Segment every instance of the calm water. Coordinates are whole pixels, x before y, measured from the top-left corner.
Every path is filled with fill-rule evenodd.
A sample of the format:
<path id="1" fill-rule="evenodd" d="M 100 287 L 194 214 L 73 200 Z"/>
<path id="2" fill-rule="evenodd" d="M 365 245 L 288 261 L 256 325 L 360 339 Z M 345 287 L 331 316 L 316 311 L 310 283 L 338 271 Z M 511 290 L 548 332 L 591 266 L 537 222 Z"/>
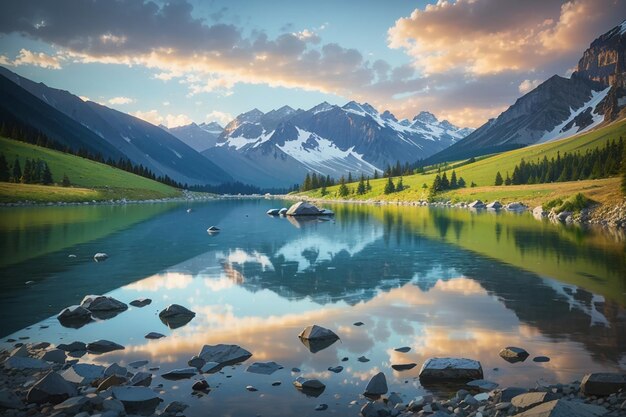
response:
<path id="1" fill-rule="evenodd" d="M 87 361 L 124 364 L 141 359 L 151 360 L 148 367 L 161 366 L 156 375 L 182 366 L 206 344 L 237 343 L 254 354 L 247 362 L 274 360 L 285 367 L 270 376 L 247 373 L 244 366 L 226 367 L 223 373 L 206 376 L 213 390 L 201 399 L 190 396 L 194 379 L 172 382 L 155 376 L 153 386 L 164 383 L 163 399 L 179 399 L 191 405 L 186 415 L 205 415 L 208 409 L 221 416 L 319 415 L 313 409 L 320 402 L 331 406 L 325 413 L 357 415 L 360 405 L 348 405 L 360 395 L 371 376 L 381 370 L 386 374 L 391 389 L 410 399 L 426 391 L 416 378 L 424 359 L 434 356 L 463 356 L 481 360 L 487 378 L 503 385 L 534 386 L 536 381 L 567 382 L 580 378 L 585 372 L 626 370 L 626 255 L 624 243 L 605 235 L 539 222 L 527 215 L 475 213 L 465 210 L 337 205 L 335 220 L 302 222 L 265 216 L 265 210 L 282 205 L 275 200 L 216 201 L 194 205 L 192 214 L 182 204 L 7 209 L 0 211 L 0 333 L 2 340 L 28 335 L 30 341 L 69 342 L 105 338 L 127 346 L 124 351 L 82 358 Z M 132 307 L 114 318 L 73 329 L 62 327 L 53 316 L 66 306 L 79 303 L 84 295 L 107 293 L 127 303 L 138 297 L 151 297 L 154 303 L 142 309 Z M 296 337 L 303 327 L 313 323 L 332 328 L 342 340 L 314 355 Z M 170 303 L 182 303 L 198 315 L 182 329 L 170 330 L 158 319 L 158 312 Z M 303 375 L 320 379 L 328 386 L 319 398 L 309 398 L 294 389 L 292 367 L 300 367 Z M 550 363 L 506 363 L 497 354 L 506 345 L 522 346 L 533 355 L 550 356 Z M 413 362 L 419 365 L 411 371 L 395 372 L 390 365 Z M 91 259 L 95 252 L 108 252 L 110 259 L 98 264 Z M 152 330 L 168 336 L 151 342 L 142 337 Z M 205 232 L 209 225 L 218 225 L 223 231 L 212 237 Z M 344 365 L 340 374 L 329 373 L 328 366 Z M 393 349 L 410 345 L 411 352 L 403 354 Z M 248 392 L 245 385 L 255 385 L 259 392 Z M 370 359 L 367 364 L 355 360 L 362 355 Z M 360 328 L 351 325 L 358 320 L 366 324 Z M 270 386 L 276 380 L 284 382 L 279 387 Z"/>

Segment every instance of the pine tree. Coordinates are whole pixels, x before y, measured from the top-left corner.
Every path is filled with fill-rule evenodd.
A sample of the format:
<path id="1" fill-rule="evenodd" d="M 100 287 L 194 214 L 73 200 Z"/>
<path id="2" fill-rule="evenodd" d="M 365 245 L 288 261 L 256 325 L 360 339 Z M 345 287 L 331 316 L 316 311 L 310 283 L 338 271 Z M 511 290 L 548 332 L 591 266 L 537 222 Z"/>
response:
<path id="1" fill-rule="evenodd" d="M 462 178 L 464 177 L 460 177 L 458 181 L 458 184 L 459 188 L 464 188 L 466 187 L 466 183 L 464 179 Z"/>
<path id="2" fill-rule="evenodd" d="M 433 194 L 437 192 L 442 191 L 441 178 L 438 174 L 437 174 L 435 178 L 431 187 L 431 193 L 433 193 Z"/>
<path id="3" fill-rule="evenodd" d="M 22 173 L 19 160 L 17 157 L 13 165 L 12 174 L 12 182 L 17 183 L 21 181 Z"/>
<path id="4" fill-rule="evenodd" d="M 372 186 L 371 188 L 369 177 L 368 177 L 366 181 L 366 191 L 368 191 L 368 192 L 372 190 Z"/>
<path id="5" fill-rule="evenodd" d="M 396 192 L 399 192 L 403 190 L 404 188 L 402 177 L 400 177 L 398 182 L 395 188 L 396 188 Z"/>
<path id="6" fill-rule="evenodd" d="M 450 183 L 450 187 L 451 189 L 455 189 L 458 188 L 458 183 L 456 173 L 453 169 L 451 176 Z"/>
<path id="7" fill-rule="evenodd" d="M 441 189 L 443 190 L 447 190 L 450 188 L 450 184 L 446 173 L 444 172 L 441 178 Z"/>
<path id="8" fill-rule="evenodd" d="M 9 181 L 10 177 L 9 167 L 3 153 L 0 153 L 0 181 L 6 182 Z"/>
<path id="9" fill-rule="evenodd" d="M 507 187 L 508 186 L 512 184 L 512 181 L 510 177 L 509 176 L 508 172 L 507 171 L 506 178 L 504 183 Z"/>
<path id="10" fill-rule="evenodd" d="M 62 184 L 63 187 L 67 187 L 71 186 L 71 183 L 68 176 L 64 173 L 63 177 Z"/>
<path id="11" fill-rule="evenodd" d="M 340 179 L 340 185 L 338 191 L 338 195 L 341 197 L 345 197 L 349 194 L 349 190 L 346 184 L 345 178 L 342 176 Z"/>
<path id="12" fill-rule="evenodd" d="M 503 179 L 501 175 L 500 171 L 498 171 L 495 178 L 495 185 L 497 186 L 501 186 L 503 183 Z"/>
<path id="13" fill-rule="evenodd" d="M 47 163 L 43 162 L 43 171 L 41 181 L 44 185 L 49 185 L 53 183 L 53 179 L 52 174 Z"/>
<path id="14" fill-rule="evenodd" d="M 470 187 L 473 188 L 477 186 L 477 184 L 472 181 Z"/>
<path id="15" fill-rule="evenodd" d="M 33 169 L 31 161 L 27 158 L 24 165 L 24 169 L 20 181 L 22 183 L 28 184 L 32 182 L 32 177 Z"/>
<path id="16" fill-rule="evenodd" d="M 384 188 L 384 194 L 390 194 L 395 192 L 395 186 L 391 177 L 388 177 L 388 180 Z"/>
<path id="17" fill-rule="evenodd" d="M 375 180 L 379 178 L 379 175 L 377 170 L 374 170 L 373 179 L 375 179 Z"/>
<path id="18" fill-rule="evenodd" d="M 307 191 L 311 189 L 311 177 L 309 173 L 307 173 L 304 180 L 302 188 L 302 191 Z"/>
<path id="19" fill-rule="evenodd" d="M 324 184 L 321 188 L 320 192 L 321 196 L 324 196 L 328 194 L 326 193 L 328 193 L 325 185 Z"/>
<path id="20" fill-rule="evenodd" d="M 365 176 L 361 175 L 356 191 L 357 195 L 361 195 L 365 194 L 366 190 L 365 181 L 364 182 L 364 177 Z"/>

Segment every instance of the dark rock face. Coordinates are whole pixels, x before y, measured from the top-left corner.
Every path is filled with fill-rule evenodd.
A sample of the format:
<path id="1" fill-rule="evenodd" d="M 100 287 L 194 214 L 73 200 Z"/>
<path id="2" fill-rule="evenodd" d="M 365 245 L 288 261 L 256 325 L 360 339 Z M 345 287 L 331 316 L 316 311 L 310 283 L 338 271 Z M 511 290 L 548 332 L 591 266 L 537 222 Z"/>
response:
<path id="1" fill-rule="evenodd" d="M 603 85 L 607 86 L 612 85 L 620 87 L 626 87 L 626 20 L 622 24 L 614 28 L 593 41 L 588 49 L 584 52 L 582 57 L 579 61 L 575 72 L 573 76 L 579 77 L 599 82 Z"/>
<path id="2" fill-rule="evenodd" d="M 626 374 L 614 373 L 594 373 L 585 375 L 581 383 L 581 390 L 584 394 L 589 396 L 593 395 L 598 396 L 607 396 L 611 394 L 616 393 L 620 390 L 626 390 Z"/>
<path id="3" fill-rule="evenodd" d="M 70 383 L 65 380 L 62 376 L 55 372 L 51 372 L 35 383 L 28 392 L 27 397 L 27 402 L 32 403 L 44 403 L 49 402 L 55 404 L 61 403 L 68 398 L 75 396 L 77 393 L 76 388 Z"/>

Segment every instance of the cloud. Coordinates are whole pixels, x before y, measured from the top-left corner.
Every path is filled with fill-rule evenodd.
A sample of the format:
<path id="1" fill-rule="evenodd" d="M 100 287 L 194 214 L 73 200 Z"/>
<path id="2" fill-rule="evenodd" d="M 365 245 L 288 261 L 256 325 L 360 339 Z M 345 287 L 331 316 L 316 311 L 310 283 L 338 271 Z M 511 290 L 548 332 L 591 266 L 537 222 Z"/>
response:
<path id="1" fill-rule="evenodd" d="M 53 69 L 57 70 L 61 68 L 60 58 L 58 57 L 49 55 L 42 52 L 33 52 L 26 49 L 21 49 L 18 55 L 9 65 L 15 66 L 28 65 L 37 66 L 42 68 Z"/>
<path id="2" fill-rule="evenodd" d="M 154 125 L 164 125 L 169 128 L 185 125 L 192 123 L 192 119 L 188 116 L 184 114 L 168 114 L 164 116 L 160 114 L 157 110 L 154 109 L 146 111 L 137 111 L 129 113 L 134 116 L 150 123 Z"/>
<path id="3" fill-rule="evenodd" d="M 163 123 L 164 118 L 155 110 L 149 110 L 147 111 L 139 111 L 131 112 L 130 114 L 138 118 L 148 122 L 154 125 L 158 125 Z"/>
<path id="4" fill-rule="evenodd" d="M 234 119 L 233 115 L 229 113 L 225 112 L 217 111 L 213 110 L 215 111 L 212 111 L 206 115 L 206 119 L 209 123 L 210 122 L 214 121 L 219 123 L 220 125 L 224 126 Z"/>
<path id="5" fill-rule="evenodd" d="M 165 117 L 165 125 L 169 128 L 185 125 L 192 123 L 192 121 L 190 117 L 184 114 L 179 114 L 175 115 L 169 114 Z"/>
<path id="6" fill-rule="evenodd" d="M 131 98 L 127 97 L 119 96 L 120 97 L 115 97 L 108 100 L 108 103 L 112 105 L 122 105 L 129 104 L 135 102 L 135 100 Z"/>
<path id="7" fill-rule="evenodd" d="M 525 94 L 537 87 L 538 85 L 542 83 L 542 80 L 537 79 L 533 80 L 526 79 L 519 84 L 518 89 L 520 93 Z"/>
<path id="8" fill-rule="evenodd" d="M 333 43 L 323 43 L 317 33 L 325 28 L 327 23 L 315 29 L 294 30 L 293 25 L 284 27 L 285 31 L 272 39 L 263 31 L 252 31 L 216 20 L 207 21 L 194 17 L 192 4 L 184 0 L 162 5 L 141 0 L 118 2 L 95 0 L 77 5 L 71 0 L 48 1 L 35 0 L 28 2 L 10 2 L 0 16 L 0 33 L 15 33 L 47 43 L 58 49 L 64 58 L 79 63 L 101 63 L 145 67 L 154 72 L 153 77 L 163 81 L 177 80 L 187 87 L 190 95 L 217 93 L 226 97 L 238 83 L 258 84 L 326 93 L 371 103 L 381 109 L 389 109 L 401 117 L 411 117 L 425 108 L 458 125 L 477 126 L 514 102 L 519 95 L 519 85 L 525 80 L 545 80 L 555 73 L 563 73 L 574 64 L 590 41 L 616 24 L 626 13 L 626 3 L 618 0 L 573 0 L 566 2 L 550 0 L 520 2 L 512 0 L 470 0 L 442 1 L 399 19 L 389 31 L 389 46 L 403 50 L 411 60 L 411 65 L 393 66 L 383 60 L 371 61 L 358 50 Z"/>

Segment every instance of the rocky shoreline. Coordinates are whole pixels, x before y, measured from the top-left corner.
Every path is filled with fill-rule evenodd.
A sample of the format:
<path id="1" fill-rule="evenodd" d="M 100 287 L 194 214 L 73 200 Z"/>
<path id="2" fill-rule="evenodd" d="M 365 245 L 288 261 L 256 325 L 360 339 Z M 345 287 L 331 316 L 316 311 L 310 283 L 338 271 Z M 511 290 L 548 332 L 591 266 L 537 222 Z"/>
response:
<path id="1" fill-rule="evenodd" d="M 540 206 L 532 208 L 521 202 L 514 202 L 506 204 L 502 204 L 497 201 L 487 203 L 480 201 L 452 203 L 451 201 L 441 201 L 431 202 L 423 200 L 413 201 L 358 200 L 326 199 L 314 198 L 298 195 L 276 195 L 271 198 L 290 200 L 303 200 L 321 203 L 339 203 L 381 205 L 413 206 L 459 208 L 465 209 L 495 211 L 501 210 L 515 212 L 531 212 L 537 220 L 547 219 L 553 223 L 572 224 L 583 226 L 600 226 L 611 229 L 626 229 L 626 197 L 617 205 L 599 205 L 588 209 L 584 209 L 579 213 L 546 211 Z"/>
<path id="2" fill-rule="evenodd" d="M 209 384 L 210 376 L 228 367 L 238 367 L 254 355 L 236 344 L 203 345 L 198 354 L 190 358 L 186 368 L 168 370 L 165 374 L 147 360 L 136 360 L 123 366 L 117 363 L 96 364 L 80 360 L 88 353 L 94 355 L 126 349 L 122 345 L 103 339 L 87 343 L 76 341 L 55 346 L 45 341 L 26 343 L 25 338 L 5 340 L 11 347 L 0 351 L 0 414 L 9 417 L 57 417 L 184 416 L 189 404 L 217 389 Z M 419 377 L 422 386 L 432 392 L 445 392 L 453 394 L 423 395 L 410 398 L 389 390 L 384 371 L 373 375 L 362 393 L 346 404 L 353 412 L 343 414 L 367 417 L 612 417 L 626 417 L 626 373 L 590 373 L 581 380 L 565 384 L 546 384 L 539 382 L 532 388 L 509 387 L 499 388 L 498 384 L 484 379 L 480 361 L 464 358 L 429 358 L 422 364 Z M 89 295 L 78 305 L 67 307 L 56 317 L 63 326 L 81 327 L 92 322 L 94 318 L 105 320 L 128 310 L 127 304 L 108 296 Z M 297 337 L 312 353 L 319 352 L 341 339 L 333 330 L 310 324 Z M 327 389 L 323 381 L 309 377 L 298 368 L 291 368 L 294 388 L 309 397 L 318 397 Z M 159 312 L 159 319 L 170 328 L 182 327 L 195 317 L 195 313 L 180 305 L 173 304 Z M 284 367 L 273 361 L 248 363 L 245 372 L 269 376 Z M 500 350 L 499 356 L 509 363 L 522 362 L 529 358 L 529 353 L 522 348 L 510 346 Z M 192 380 L 193 384 L 188 391 L 152 382 L 158 375 L 166 381 Z M 131 301 L 131 305 L 141 308 L 151 303 L 150 299 L 142 298 Z M 337 411 L 327 404 L 320 402 L 312 411 Z M 177 399 L 166 404 L 162 398 L 170 390 Z M 328 368 L 333 373 L 343 372 L 342 365 Z M 533 362 L 547 362 L 549 357 L 533 357 Z M 252 393 L 260 390 L 248 384 L 245 389 Z M 150 333 L 145 338 L 159 338 L 165 335 Z M 412 349 L 408 346 L 394 349 L 404 353 Z M 272 386 L 280 386 L 282 381 L 275 381 Z M 360 321 L 353 326 L 363 326 Z"/>

